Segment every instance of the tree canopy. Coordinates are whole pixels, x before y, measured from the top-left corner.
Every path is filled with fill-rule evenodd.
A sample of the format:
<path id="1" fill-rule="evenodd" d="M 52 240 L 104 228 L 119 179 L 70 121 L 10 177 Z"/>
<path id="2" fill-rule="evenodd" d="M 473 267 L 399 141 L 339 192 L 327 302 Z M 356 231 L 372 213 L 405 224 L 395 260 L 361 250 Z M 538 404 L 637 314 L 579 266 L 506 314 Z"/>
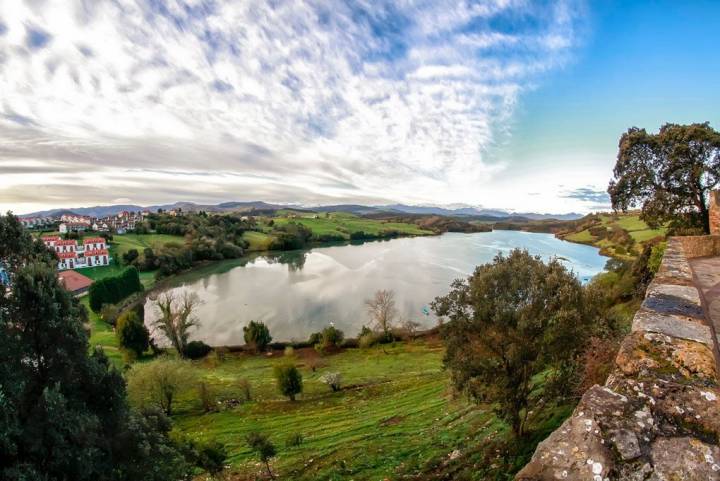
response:
<path id="1" fill-rule="evenodd" d="M 24 230 L 15 216 L 0 216 L 0 255 L 10 275 L 10 289 L 0 289 L 0 479 L 11 481 L 45 480 L 106 481 L 179 479 L 187 473 L 183 457 L 168 437 L 169 428 L 159 428 L 166 420 L 130 410 L 127 404 L 124 380 L 99 349 L 89 353 L 88 337 L 83 325 L 87 319 L 86 311 L 58 282 L 54 255 Z M 153 454 L 162 451 L 166 455 L 157 459 Z"/>
<path id="2" fill-rule="evenodd" d="M 686 125 L 664 124 L 656 135 L 649 133 L 644 129 L 632 128 L 622 135 L 613 177 L 608 188 L 613 208 L 625 211 L 630 208 L 638 207 L 642 209 L 641 218 L 653 228 L 671 220 L 677 225 L 700 227 L 709 234 L 708 201 L 709 192 L 720 183 L 720 133 L 711 128 L 709 123 Z"/>
<path id="3" fill-rule="evenodd" d="M 496 403 L 498 414 L 510 423 L 516 436 L 521 437 L 526 433 L 528 416 L 538 398 L 531 398 L 532 391 L 538 388 L 534 381 L 537 375 L 546 371 L 555 375 L 562 374 L 564 365 L 572 360 L 582 343 L 585 320 L 582 288 L 577 278 L 555 259 L 546 264 L 524 251 L 516 249 L 507 256 L 499 254 L 492 263 L 479 266 L 468 280 L 455 280 L 449 294 L 434 301 L 433 308 L 438 315 L 449 318 L 442 331 L 447 347 L 444 363 L 450 371 L 454 385 L 478 401 Z"/>

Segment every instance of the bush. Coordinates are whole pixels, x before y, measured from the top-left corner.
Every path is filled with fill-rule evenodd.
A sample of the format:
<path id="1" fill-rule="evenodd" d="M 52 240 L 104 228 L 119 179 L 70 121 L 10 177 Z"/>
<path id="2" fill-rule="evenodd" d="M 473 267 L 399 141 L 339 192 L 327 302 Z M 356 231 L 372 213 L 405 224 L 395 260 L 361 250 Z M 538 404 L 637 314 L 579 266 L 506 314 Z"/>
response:
<path id="1" fill-rule="evenodd" d="M 197 452 L 198 456 L 196 464 L 214 477 L 221 473 L 225 468 L 225 464 L 227 457 L 227 452 L 224 445 L 215 441 L 211 441 L 198 447 Z"/>
<path id="2" fill-rule="evenodd" d="M 114 326 L 116 325 L 120 312 L 119 308 L 113 304 L 104 304 L 101 309 L 100 316 L 104 322 Z"/>
<path id="3" fill-rule="evenodd" d="M 285 444 L 287 448 L 300 446 L 303 442 L 304 440 L 304 436 L 300 433 L 292 433 L 294 434 L 290 434 L 286 440 Z"/>
<path id="4" fill-rule="evenodd" d="M 360 336 L 358 340 L 358 346 L 363 349 L 369 348 L 373 346 L 379 342 L 378 335 L 374 333 L 370 332 Z"/>
<path id="5" fill-rule="evenodd" d="M 329 349 L 333 348 L 340 347 L 344 339 L 344 333 L 340 330 L 331 325 L 325 328 L 322 332 L 321 343 L 325 349 Z"/>
<path id="6" fill-rule="evenodd" d="M 204 413 L 212 412 L 217 410 L 217 406 L 216 397 L 211 387 L 207 383 L 203 381 L 198 384 L 198 396 L 202 408 Z"/>
<path id="7" fill-rule="evenodd" d="M 284 356 L 289 358 L 293 358 L 295 355 L 294 348 L 291 346 L 286 346 L 284 352 Z"/>
<path id="8" fill-rule="evenodd" d="M 91 309 L 95 312 L 99 312 L 105 304 L 116 304 L 133 293 L 142 291 L 143 287 L 140 281 L 138 270 L 134 267 L 127 267 L 120 275 L 106 278 L 93 282 L 89 289 L 89 302 Z"/>
<path id="9" fill-rule="evenodd" d="M 274 374 L 277 384 L 278 389 L 280 393 L 287 397 L 292 401 L 295 401 L 296 395 L 301 393 L 303 388 L 302 380 L 302 376 L 297 368 L 291 364 L 276 365 L 274 369 Z"/>
<path id="10" fill-rule="evenodd" d="M 662 242 L 653 246 L 647 264 L 648 269 L 654 274 L 657 274 L 658 270 L 659 270 L 666 246 L 666 242 Z"/>
<path id="11" fill-rule="evenodd" d="M 212 349 L 210 346 L 201 341 L 197 340 L 188 343 L 185 347 L 184 352 L 184 356 L 189 359 L 196 360 L 201 359 L 208 355 Z"/>
<path id="12" fill-rule="evenodd" d="M 240 379 L 237 384 L 242 398 L 244 402 L 250 402 L 252 399 L 251 386 L 250 382 L 246 379 Z"/>
<path id="13" fill-rule="evenodd" d="M 334 372 L 330 373 L 327 373 L 320 378 L 320 381 L 326 384 L 330 387 L 333 392 L 337 392 L 340 391 L 342 382 L 342 375 L 338 372 Z"/>
<path id="14" fill-rule="evenodd" d="M 256 352 L 260 352 L 264 351 L 272 340 L 269 330 L 263 322 L 251 321 L 248 325 L 243 328 L 245 342 L 250 348 Z"/>
<path id="15" fill-rule="evenodd" d="M 129 310 L 121 315 L 117 320 L 116 335 L 121 347 L 134 354 L 136 358 L 141 356 L 148 349 L 150 340 L 150 335 L 148 330 L 138 315 L 134 310 Z"/>

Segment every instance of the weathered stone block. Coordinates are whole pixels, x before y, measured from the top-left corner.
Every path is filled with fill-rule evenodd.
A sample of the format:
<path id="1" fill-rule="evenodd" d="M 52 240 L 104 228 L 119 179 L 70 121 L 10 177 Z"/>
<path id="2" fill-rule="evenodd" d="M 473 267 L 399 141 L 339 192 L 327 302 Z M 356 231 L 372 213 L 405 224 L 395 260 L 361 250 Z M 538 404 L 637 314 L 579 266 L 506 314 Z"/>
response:
<path id="1" fill-rule="evenodd" d="M 700 342 L 709 346 L 713 346 L 714 341 L 712 331 L 710 327 L 704 324 L 702 319 L 693 317 L 659 313 L 642 308 L 635 315 L 632 326 L 632 331 L 645 331 L 665 334 L 673 337 Z"/>

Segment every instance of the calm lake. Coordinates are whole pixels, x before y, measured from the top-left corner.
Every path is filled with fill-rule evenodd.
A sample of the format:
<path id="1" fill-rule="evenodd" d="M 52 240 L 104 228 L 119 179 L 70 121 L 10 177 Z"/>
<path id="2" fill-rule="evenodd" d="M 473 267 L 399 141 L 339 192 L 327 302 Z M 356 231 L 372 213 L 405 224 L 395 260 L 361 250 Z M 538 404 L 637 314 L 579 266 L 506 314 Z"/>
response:
<path id="1" fill-rule="evenodd" d="M 469 276 L 477 265 L 490 262 L 498 252 L 506 253 L 517 246 L 545 259 L 558 256 L 584 282 L 603 270 L 607 258 L 599 255 L 598 248 L 562 241 L 549 234 L 538 234 L 513 231 L 496 231 L 476 234 L 447 233 L 441 236 L 406 238 L 352 245 L 321 247 L 272 255 L 258 255 L 239 260 L 222 262 L 180 279 L 178 289 L 190 289 L 203 301 L 197 312 L 202 325 L 191 338 L 202 340 L 211 345 L 243 345 L 243 327 L 252 319 L 267 323 L 275 341 L 302 340 L 332 323 L 349 337 L 355 337 L 363 324 L 370 324 L 363 302 L 379 289 L 394 289 L 400 317 L 413 320 L 427 327 L 435 325 L 436 320 L 428 308 L 433 298 L 447 293 L 452 280 Z M 149 300 L 146 309 L 146 319 L 149 323 L 155 314 Z"/>

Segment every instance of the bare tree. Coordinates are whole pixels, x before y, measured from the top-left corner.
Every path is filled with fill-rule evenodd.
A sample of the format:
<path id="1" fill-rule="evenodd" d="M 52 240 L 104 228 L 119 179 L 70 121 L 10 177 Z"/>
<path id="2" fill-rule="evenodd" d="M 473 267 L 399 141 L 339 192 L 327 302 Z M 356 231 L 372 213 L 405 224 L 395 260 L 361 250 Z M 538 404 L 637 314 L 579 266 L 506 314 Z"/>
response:
<path id="1" fill-rule="evenodd" d="M 386 338 L 390 335 L 394 320 L 397 315 L 397 310 L 395 306 L 395 295 L 393 290 L 377 290 L 372 299 L 367 299 L 365 302 L 369 314 L 374 324 L 376 329 L 382 331 Z"/>
<path id="2" fill-rule="evenodd" d="M 200 322 L 194 314 L 194 311 L 201 302 L 196 294 L 184 290 L 181 296 L 176 296 L 173 292 L 169 291 L 160 295 L 154 302 L 159 315 L 157 319 L 153 324 L 153 327 L 163 333 L 177 351 L 180 356 L 185 357 L 185 348 L 187 344 L 191 328 L 199 326 Z"/>

